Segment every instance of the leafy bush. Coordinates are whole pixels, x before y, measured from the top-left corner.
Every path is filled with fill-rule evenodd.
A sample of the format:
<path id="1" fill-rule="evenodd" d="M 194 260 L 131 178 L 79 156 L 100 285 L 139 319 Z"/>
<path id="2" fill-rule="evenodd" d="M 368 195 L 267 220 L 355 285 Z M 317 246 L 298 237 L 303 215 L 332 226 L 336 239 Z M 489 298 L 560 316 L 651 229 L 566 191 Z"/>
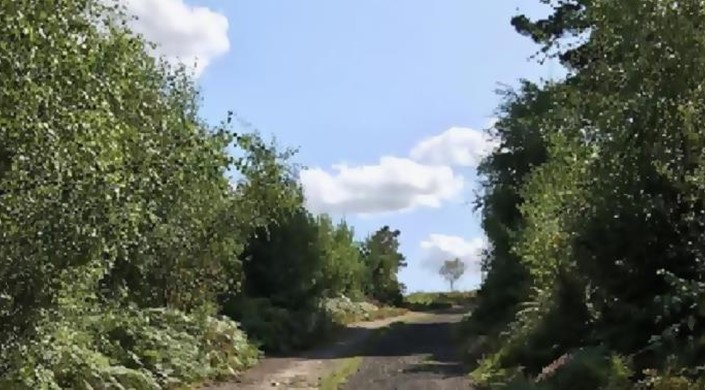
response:
<path id="1" fill-rule="evenodd" d="M 345 296 L 342 296 L 338 298 L 327 298 L 319 301 L 318 306 L 321 310 L 329 315 L 333 321 L 340 324 L 344 324 L 371 319 L 372 315 L 380 309 L 373 304 L 363 301 L 356 302 Z"/>
<path id="2" fill-rule="evenodd" d="M 483 206 L 483 225 L 490 243 L 482 266 L 488 274 L 479 293 L 478 306 L 466 328 L 483 336 L 484 357 L 474 374 L 478 379 L 508 383 L 515 381 L 523 385 L 561 356 L 571 357 L 540 384 L 549 388 L 631 387 L 628 381 L 641 379 L 644 369 L 655 368 L 659 373 L 642 381 L 647 386 L 667 388 L 696 387 L 705 361 L 703 296 L 705 211 L 705 138 L 700 128 L 705 120 L 704 90 L 705 74 L 705 42 L 701 38 L 705 6 L 702 2 L 656 1 L 565 0 L 552 2 L 553 14 L 536 22 L 519 15 L 511 21 L 517 31 L 538 43 L 544 53 L 554 53 L 570 71 L 566 79 L 541 85 L 525 83 L 519 93 L 510 94 L 493 132 L 501 144 L 480 166 L 485 191 L 479 203 Z M 636 374 L 632 375 L 614 356 L 625 356 Z M 679 371 L 669 371 L 666 367 L 684 367 Z M 668 363 L 672 355 L 677 364 Z M 605 348 L 601 352 L 589 346 Z"/>
<path id="3" fill-rule="evenodd" d="M 229 317 L 238 319 L 242 324 L 243 328 L 255 343 L 266 352 L 285 352 L 311 345 L 311 336 L 319 331 L 324 335 L 328 333 L 320 327 L 323 322 L 310 311 L 295 311 L 273 305 L 271 301 L 265 298 L 241 298 L 226 305 L 223 310 Z"/>
<path id="4" fill-rule="evenodd" d="M 93 314 L 82 318 L 57 318 L 53 321 L 44 323 L 38 331 L 40 336 L 36 341 L 19 346 L 9 357 L 9 373 L 0 382 L 1 388 L 64 389 L 117 388 L 158 389 L 210 379 L 217 379 L 232 376 L 255 363 L 259 356 L 259 351 L 251 344 L 237 323 L 224 318 L 187 315 L 178 311 L 162 309 L 143 310 L 123 308 Z"/>
<path id="5" fill-rule="evenodd" d="M 403 306 L 412 310 L 427 310 L 446 309 L 455 306 L 467 306 L 471 304 L 476 296 L 474 291 L 468 292 L 433 293 L 418 292 L 410 294 L 404 297 L 404 304 Z"/>
<path id="6" fill-rule="evenodd" d="M 701 390 L 705 389 L 705 378 L 694 379 L 684 375 L 676 373 L 667 368 L 665 371 L 660 372 L 656 370 L 645 370 L 645 378 L 639 381 L 634 387 L 635 390 Z"/>
<path id="7" fill-rule="evenodd" d="M 614 390 L 629 388 L 631 384 L 630 380 L 632 373 L 627 363 L 623 358 L 616 356 L 610 356 L 604 348 L 584 348 L 563 356 L 545 368 L 537 379 L 538 383 L 546 384 L 550 389 L 558 389 L 569 388 L 579 390 L 607 389 Z"/>
<path id="8" fill-rule="evenodd" d="M 382 240 L 367 252 L 344 222 L 334 225 L 328 217 L 316 218 L 305 209 L 290 150 L 279 152 L 275 144 L 267 144 L 256 134 L 234 134 L 230 114 L 220 126 L 210 126 L 199 115 L 199 87 L 185 68 L 172 68 L 165 59 L 154 58 L 151 44 L 130 30 L 119 0 L 67 0 L 59 2 L 0 2 L 0 61 L 0 227 L 0 387 L 13 389 L 104 388 L 151 389 L 231 375 L 252 364 L 259 354 L 234 321 L 210 316 L 221 301 L 243 296 L 269 298 L 238 301 L 237 313 L 246 328 L 269 348 L 283 349 L 309 345 L 343 321 L 367 316 L 370 306 L 319 305 L 317 300 L 343 293 L 360 298 L 368 291 L 381 298 L 395 300 L 403 288 L 395 278 L 402 261 L 395 232 L 390 242 Z M 391 232 L 386 226 L 378 238 L 386 238 Z M 231 173 L 238 177 L 236 183 L 226 176 Z"/>
<path id="9" fill-rule="evenodd" d="M 306 308 L 295 310 L 288 309 L 274 305 L 271 301 L 265 298 L 252 298 L 242 297 L 225 304 L 224 311 L 227 315 L 240 321 L 248 336 L 264 351 L 277 353 L 282 352 L 287 352 L 312 346 L 334 335 L 336 331 L 349 323 L 399 315 L 406 311 L 400 308 L 380 308 L 370 303 L 362 301 L 356 302 L 343 296 L 338 298 L 323 298 Z"/>
<path id="10" fill-rule="evenodd" d="M 171 69 L 165 62 L 150 55 L 150 44 L 130 31 L 119 3 L 112 0 L 68 0 L 53 4 L 42 2 L 0 2 L 0 30 L 6 38 L 0 46 L 0 95 L 0 224 L 3 233 L 0 248 L 0 380 L 5 388 L 108 388 L 113 387 L 152 388 L 236 372 L 251 363 L 256 354 L 234 322 L 194 315 L 226 289 L 237 290 L 241 276 L 238 256 L 247 233 L 269 215 L 245 200 L 267 198 L 272 186 L 259 186 L 257 196 L 248 193 L 253 181 L 266 182 L 263 160 L 280 162 L 253 136 L 235 136 L 227 125 L 210 127 L 198 115 L 198 89 L 185 69 Z M 245 177 L 234 189 L 224 174 L 233 167 Z M 232 145 L 246 156 L 233 159 L 227 152 Z M 169 307 L 175 310 L 146 308 Z"/>
<path id="11" fill-rule="evenodd" d="M 361 247 L 362 260 L 365 266 L 365 275 L 363 285 L 363 290 L 366 297 L 384 305 L 400 306 L 403 302 L 404 285 L 398 281 L 397 274 L 400 269 L 406 266 L 405 257 L 399 251 L 399 237 L 401 233 L 399 230 L 393 230 L 388 226 L 384 226 L 366 238 Z"/>

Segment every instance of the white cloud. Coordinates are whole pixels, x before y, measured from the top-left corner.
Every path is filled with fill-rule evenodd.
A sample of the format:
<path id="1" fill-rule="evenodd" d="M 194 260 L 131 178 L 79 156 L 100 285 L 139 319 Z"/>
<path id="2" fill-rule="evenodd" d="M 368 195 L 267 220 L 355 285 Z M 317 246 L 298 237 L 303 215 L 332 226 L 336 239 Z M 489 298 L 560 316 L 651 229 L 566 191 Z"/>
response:
<path id="1" fill-rule="evenodd" d="M 482 158 L 492 151 L 498 145 L 487 133 L 467 128 L 454 127 L 438 135 L 421 140 L 410 152 L 410 158 L 384 157 L 376 164 L 370 165 L 350 166 L 345 164 L 333 166 L 331 172 L 317 167 L 302 171 L 300 179 L 306 195 L 308 208 L 313 212 L 346 213 L 362 215 L 411 210 L 420 207 L 440 207 L 443 202 L 455 198 L 465 189 L 463 177 L 453 171 L 452 166 L 476 166 Z M 496 119 L 492 119 L 486 124 L 489 129 L 496 123 Z"/>
<path id="2" fill-rule="evenodd" d="M 467 265 L 467 273 L 480 271 L 480 266 L 482 251 L 487 245 L 485 238 L 475 238 L 468 240 L 458 236 L 445 235 L 441 234 L 431 234 L 427 239 L 420 244 L 425 254 L 422 261 L 423 266 L 436 272 L 442 265 L 444 261 L 458 258 Z"/>
<path id="3" fill-rule="evenodd" d="M 465 166 L 465 167 L 476 166 L 484 156 L 488 154 L 497 146 L 497 142 L 489 137 L 485 132 L 463 127 L 452 127 L 441 134 L 424 139 L 413 148 L 410 154 L 414 160 L 420 161 L 431 164 Z M 494 123 L 491 120 L 490 125 Z"/>
<path id="4" fill-rule="evenodd" d="M 134 31 L 143 35 L 146 39 L 159 45 L 156 54 L 164 56 L 173 63 L 180 62 L 190 67 L 196 63 L 195 73 L 198 77 L 214 58 L 224 54 L 229 50 L 230 45 L 227 33 L 229 25 L 228 20 L 225 15 L 213 11 L 205 7 L 190 6 L 182 0 L 121 0 L 126 7 L 127 11 L 138 18 L 131 26 Z"/>
<path id="5" fill-rule="evenodd" d="M 366 214 L 410 210 L 422 206 L 438 208 L 443 201 L 451 199 L 460 194 L 464 185 L 463 178 L 455 174 L 449 167 L 424 165 L 405 158 L 383 157 L 377 164 L 357 166 L 339 165 L 333 166 L 333 173 L 319 168 L 308 169 L 301 172 L 300 179 L 305 191 L 308 207 L 314 212 Z"/>

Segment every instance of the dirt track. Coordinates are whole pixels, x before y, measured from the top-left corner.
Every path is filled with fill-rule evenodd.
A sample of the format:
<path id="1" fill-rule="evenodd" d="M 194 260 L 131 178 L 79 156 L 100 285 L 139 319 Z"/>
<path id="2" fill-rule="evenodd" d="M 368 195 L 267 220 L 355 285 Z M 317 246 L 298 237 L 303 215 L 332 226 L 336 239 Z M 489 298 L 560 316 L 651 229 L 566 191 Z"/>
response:
<path id="1" fill-rule="evenodd" d="M 353 357 L 359 366 L 354 367 L 355 371 L 340 388 L 346 390 L 385 390 L 389 389 L 430 390 L 438 389 L 455 390 L 471 388 L 464 369 L 460 366 L 456 346 L 452 338 L 452 327 L 462 318 L 463 312 L 458 310 L 447 313 L 409 313 L 400 317 L 352 325 L 336 343 L 297 356 L 268 358 L 246 373 L 239 381 L 206 387 L 207 390 L 232 390 L 236 389 L 251 390 L 276 389 L 309 390 L 318 389 L 322 379 L 329 376 Z"/>
<path id="2" fill-rule="evenodd" d="M 373 343 L 367 351 L 358 372 L 349 378 L 343 389 L 348 390 L 380 390 L 384 389 L 433 390 L 438 389 L 451 390 L 470 389 L 471 385 L 464 368 L 460 365 L 457 348 L 452 337 L 452 326 L 461 319 L 462 314 L 452 313 L 448 314 L 436 314 L 420 317 L 406 323 L 392 326 L 390 330 Z"/>

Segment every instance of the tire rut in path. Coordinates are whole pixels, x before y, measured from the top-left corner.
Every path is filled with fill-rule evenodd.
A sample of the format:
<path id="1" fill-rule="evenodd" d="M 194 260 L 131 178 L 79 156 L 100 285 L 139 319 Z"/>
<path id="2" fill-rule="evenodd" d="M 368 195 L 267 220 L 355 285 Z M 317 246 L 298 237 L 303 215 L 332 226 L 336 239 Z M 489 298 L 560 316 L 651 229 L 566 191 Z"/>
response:
<path id="1" fill-rule="evenodd" d="M 337 369 L 338 364 L 343 359 L 356 356 L 358 352 L 370 339 L 376 331 L 398 320 L 408 321 L 415 320 L 421 313 L 410 312 L 397 317 L 358 323 L 349 326 L 339 337 L 335 342 L 321 346 L 312 350 L 298 353 L 288 357 L 268 357 L 246 372 L 239 378 L 230 381 L 203 385 L 199 390 L 268 390 L 273 389 L 302 390 L 315 390 L 319 388 L 320 378 L 329 374 Z"/>
<path id="2" fill-rule="evenodd" d="M 395 390 L 450 390 L 471 389 L 471 383 L 461 362 L 457 345 L 453 339 L 453 328 L 463 314 L 434 314 L 407 323 L 396 324 L 364 352 L 364 359 L 357 373 L 348 378 L 343 390 Z"/>

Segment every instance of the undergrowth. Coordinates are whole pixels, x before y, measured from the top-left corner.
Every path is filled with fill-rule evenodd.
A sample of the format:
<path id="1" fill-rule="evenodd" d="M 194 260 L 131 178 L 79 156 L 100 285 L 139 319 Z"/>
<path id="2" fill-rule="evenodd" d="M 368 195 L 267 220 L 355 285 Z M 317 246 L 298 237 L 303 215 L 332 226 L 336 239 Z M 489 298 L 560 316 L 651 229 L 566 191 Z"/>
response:
<path id="1" fill-rule="evenodd" d="M 336 335 L 338 330 L 351 323 L 397 316 L 404 313 L 407 309 L 392 307 L 380 307 L 364 301 L 353 301 L 346 297 L 322 299 L 299 310 L 293 310 L 273 305 L 271 301 L 265 298 L 243 298 L 232 301 L 224 309 L 225 313 L 241 322 L 244 329 L 258 347 L 267 352 L 274 353 L 285 353 L 310 347 L 329 340 Z"/>
<path id="2" fill-rule="evenodd" d="M 5 370 L 13 374 L 2 378 L 1 389 L 156 389 L 171 388 L 210 379 L 220 379 L 234 375 L 255 363 L 260 355 L 236 322 L 222 317 L 190 315 L 174 310 L 121 308 L 108 311 L 102 311 L 74 318 L 51 318 L 42 323 L 37 331 L 38 336 L 30 343 L 15 346 L 6 356 Z"/>

